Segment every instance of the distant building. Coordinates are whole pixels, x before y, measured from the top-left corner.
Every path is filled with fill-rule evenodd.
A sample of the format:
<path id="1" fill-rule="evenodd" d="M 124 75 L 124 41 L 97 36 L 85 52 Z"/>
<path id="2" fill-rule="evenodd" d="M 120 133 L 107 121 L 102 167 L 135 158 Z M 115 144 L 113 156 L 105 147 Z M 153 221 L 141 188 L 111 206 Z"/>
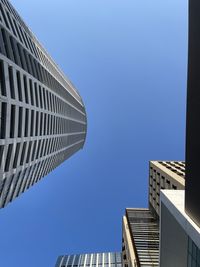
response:
<path id="1" fill-rule="evenodd" d="M 9 1 L 5 0 L 0 0 L 0 208 L 4 206 L 37 182 L 44 176 L 76 152 L 83 147 L 86 135 L 86 114 L 84 105 L 79 94 L 73 85 L 65 76 L 41 45 Z"/>
<path id="2" fill-rule="evenodd" d="M 69 255 L 59 256 L 56 263 L 55 267 L 122 267 L 122 262 L 121 253 L 107 252 L 105 253 L 99 253 L 83 254 Z"/>

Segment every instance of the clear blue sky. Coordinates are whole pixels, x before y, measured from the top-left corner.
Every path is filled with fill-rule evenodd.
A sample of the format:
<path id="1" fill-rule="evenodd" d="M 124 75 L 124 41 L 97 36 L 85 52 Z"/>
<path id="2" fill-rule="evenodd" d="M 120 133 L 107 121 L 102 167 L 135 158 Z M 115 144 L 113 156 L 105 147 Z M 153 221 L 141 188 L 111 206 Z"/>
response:
<path id="1" fill-rule="evenodd" d="M 179 0 L 150 0 L 60 0 L 54 1 L 40 0 L 11 0 L 13 4 L 43 45 L 80 92 L 86 107 L 88 118 L 88 132 L 85 147 L 4 209 L 0 210 L 0 267 L 53 267 L 58 255 L 68 253 L 76 253 L 110 251 L 119 251 L 121 247 L 121 222 L 125 207 L 147 207 L 148 160 L 184 160 L 186 78 L 187 70 L 187 1 Z"/>

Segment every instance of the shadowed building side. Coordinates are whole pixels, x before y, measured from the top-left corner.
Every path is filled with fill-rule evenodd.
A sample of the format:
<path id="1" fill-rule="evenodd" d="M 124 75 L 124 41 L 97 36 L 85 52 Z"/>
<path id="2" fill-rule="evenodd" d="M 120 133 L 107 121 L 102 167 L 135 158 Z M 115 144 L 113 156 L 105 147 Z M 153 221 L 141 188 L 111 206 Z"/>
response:
<path id="1" fill-rule="evenodd" d="M 199 196 L 200 182 L 199 176 L 200 156 L 200 2 L 197 0 L 189 0 L 189 43 L 188 66 L 188 77 L 187 100 L 187 109 L 186 132 L 186 174 L 185 197 L 185 206 L 186 212 L 195 222 L 200 227 L 200 200 Z"/>
<path id="2" fill-rule="evenodd" d="M 41 45 L 13 7 L 7 0 L 0 0 L 0 208 L 4 206 L 30 187 L 68 158 L 83 147 L 86 136 L 87 124 L 85 108 L 81 98 L 74 86 L 65 76 Z"/>

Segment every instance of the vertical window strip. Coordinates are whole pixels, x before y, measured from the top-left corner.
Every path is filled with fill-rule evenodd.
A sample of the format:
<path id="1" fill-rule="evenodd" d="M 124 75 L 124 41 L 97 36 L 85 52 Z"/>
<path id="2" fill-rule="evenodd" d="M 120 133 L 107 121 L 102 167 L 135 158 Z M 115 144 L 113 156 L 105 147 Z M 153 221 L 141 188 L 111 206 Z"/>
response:
<path id="1" fill-rule="evenodd" d="M 18 137 L 22 137 L 22 132 L 23 118 L 23 107 L 19 107 L 18 123 Z"/>
<path id="2" fill-rule="evenodd" d="M 9 77 L 10 91 L 11 98 L 15 99 L 15 94 L 14 83 L 13 72 L 13 68 L 10 66 L 9 65 L 8 71 Z"/>
<path id="3" fill-rule="evenodd" d="M 6 96 L 6 91 L 5 78 L 4 65 L 3 61 L 0 61 L 0 87 L 1 95 Z"/>
<path id="4" fill-rule="evenodd" d="M 20 144 L 22 143 L 17 143 L 15 153 L 13 164 L 13 168 L 16 168 L 17 166 L 19 156 Z"/>
<path id="5" fill-rule="evenodd" d="M 12 20 L 10 16 L 9 12 L 6 12 L 7 16 L 8 19 L 13 33 L 16 37 L 17 36 L 16 33 L 15 28 L 14 28 Z"/>
<path id="6" fill-rule="evenodd" d="M 7 153 L 5 166 L 4 171 L 7 172 L 8 172 L 10 167 L 11 157 L 12 152 L 13 144 L 9 144 Z"/>
<path id="7" fill-rule="evenodd" d="M 5 138 L 6 134 L 6 126 L 7 110 L 7 103 L 3 102 L 1 105 L 1 125 L 0 138 L 3 139 Z"/>
<path id="8" fill-rule="evenodd" d="M 10 30 L 10 28 L 6 15 L 3 7 L 1 3 L 0 4 L 0 10 L 3 17 L 3 19 L 7 28 Z"/>
<path id="9" fill-rule="evenodd" d="M 11 109 L 10 124 L 10 138 L 14 138 L 15 132 L 15 117 L 16 113 L 15 115 L 16 111 L 16 107 L 15 105 L 11 105 Z"/>

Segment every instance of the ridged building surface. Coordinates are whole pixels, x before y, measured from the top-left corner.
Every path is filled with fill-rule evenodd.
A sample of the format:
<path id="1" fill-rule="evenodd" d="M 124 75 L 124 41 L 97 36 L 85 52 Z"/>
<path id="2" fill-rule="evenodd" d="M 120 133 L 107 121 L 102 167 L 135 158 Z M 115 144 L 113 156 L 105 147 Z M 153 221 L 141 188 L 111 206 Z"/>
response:
<path id="1" fill-rule="evenodd" d="M 57 260 L 56 265 L 55 267 L 122 267 L 122 258 L 121 253 L 109 252 L 105 252 L 107 253 L 97 253 L 83 254 L 69 255 L 59 256 Z"/>
<path id="2" fill-rule="evenodd" d="M 123 219 L 123 244 L 122 248 L 123 254 L 123 267 L 135 267 L 159 266 L 159 224 L 157 220 L 153 215 L 149 209 L 145 209 L 139 208 L 140 209 L 130 208 L 126 208 L 126 215 Z"/>
<path id="3" fill-rule="evenodd" d="M 65 76 L 52 59 L 44 49 L 13 7 L 7 0 L 0 0 L 0 207 L 4 207 L 5 205 L 38 181 L 70 156 L 83 147 L 86 135 L 86 115 L 84 105 L 80 96 L 72 84 Z"/>

